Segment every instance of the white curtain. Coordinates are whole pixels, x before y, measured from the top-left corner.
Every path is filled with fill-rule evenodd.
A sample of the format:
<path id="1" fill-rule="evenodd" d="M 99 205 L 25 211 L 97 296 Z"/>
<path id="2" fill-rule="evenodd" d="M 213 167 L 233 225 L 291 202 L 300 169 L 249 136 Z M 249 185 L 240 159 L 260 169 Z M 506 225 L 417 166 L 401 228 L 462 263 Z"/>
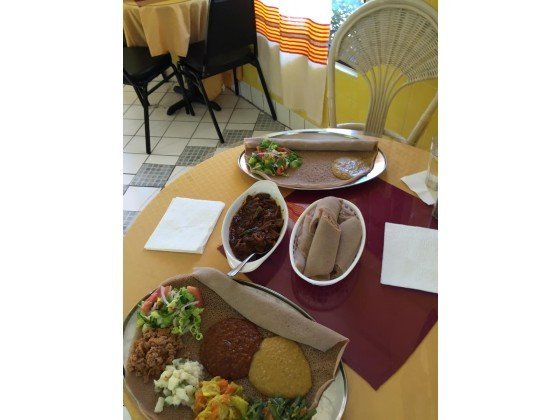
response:
<path id="1" fill-rule="evenodd" d="M 282 98 L 283 105 L 293 110 L 305 112 L 308 118 L 317 124 L 321 123 L 323 110 L 326 80 L 326 68 L 331 17 L 332 11 L 331 0 L 255 0 L 255 7 L 257 27 L 259 58 L 267 84 L 272 92 Z"/>

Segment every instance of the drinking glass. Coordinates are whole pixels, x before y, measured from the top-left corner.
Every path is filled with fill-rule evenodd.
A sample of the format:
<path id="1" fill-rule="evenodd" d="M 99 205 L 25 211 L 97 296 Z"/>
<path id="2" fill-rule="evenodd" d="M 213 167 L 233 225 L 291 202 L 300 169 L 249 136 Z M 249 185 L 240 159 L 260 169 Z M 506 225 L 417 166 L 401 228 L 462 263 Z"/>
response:
<path id="1" fill-rule="evenodd" d="M 430 150 L 430 157 L 427 174 L 426 180 L 426 184 L 431 190 L 438 191 L 438 139 L 437 135 L 433 137 Z"/>

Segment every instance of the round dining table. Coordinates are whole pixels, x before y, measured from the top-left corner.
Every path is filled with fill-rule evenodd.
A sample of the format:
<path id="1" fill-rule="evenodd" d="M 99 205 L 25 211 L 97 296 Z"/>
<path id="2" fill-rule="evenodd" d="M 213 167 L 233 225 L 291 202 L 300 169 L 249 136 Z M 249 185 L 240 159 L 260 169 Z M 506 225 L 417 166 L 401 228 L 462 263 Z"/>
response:
<path id="1" fill-rule="evenodd" d="M 240 146 L 219 154 L 190 169 L 167 186 L 147 205 L 132 224 L 124 237 L 123 319 L 145 295 L 169 277 L 192 272 L 194 267 L 213 267 L 226 273 L 231 268 L 218 248 L 221 243 L 221 225 L 226 211 L 235 199 L 256 181 L 238 169 L 238 158 L 244 147 Z M 348 365 L 344 365 L 348 383 L 348 397 L 343 419 L 353 420 L 380 419 L 437 419 L 437 339 L 438 329 L 436 323 L 407 360 L 377 391 Z M 167 252 L 156 252 L 145 250 L 144 246 L 166 211 L 173 198 L 178 196 L 199 199 L 222 201 L 225 207 L 209 239 L 203 254 L 191 254 Z M 400 178 L 426 169 L 429 158 L 428 152 L 387 139 L 379 139 L 379 147 L 387 158 L 387 169 L 378 178 L 409 194 L 415 195 Z M 143 418 L 132 399 L 125 388 L 124 402 L 132 418 Z M 282 189 L 283 196 L 287 196 L 292 191 Z M 343 133 L 354 134 L 349 130 L 339 130 Z M 238 276 L 242 279 L 248 280 L 243 274 Z"/>

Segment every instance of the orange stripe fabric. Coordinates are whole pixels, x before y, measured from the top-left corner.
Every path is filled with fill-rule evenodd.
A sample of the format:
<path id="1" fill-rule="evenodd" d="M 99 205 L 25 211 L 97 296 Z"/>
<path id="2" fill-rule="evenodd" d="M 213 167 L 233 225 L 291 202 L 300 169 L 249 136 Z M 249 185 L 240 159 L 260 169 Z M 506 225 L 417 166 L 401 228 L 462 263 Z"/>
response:
<path id="1" fill-rule="evenodd" d="M 281 15 L 278 8 L 266 5 L 258 0 L 254 0 L 256 20 L 256 26 L 257 32 L 272 42 L 278 43 L 282 52 L 304 55 L 311 61 L 318 64 L 326 65 L 328 54 L 328 44 L 330 36 L 330 24 L 320 24 L 308 18 L 288 16 Z"/>

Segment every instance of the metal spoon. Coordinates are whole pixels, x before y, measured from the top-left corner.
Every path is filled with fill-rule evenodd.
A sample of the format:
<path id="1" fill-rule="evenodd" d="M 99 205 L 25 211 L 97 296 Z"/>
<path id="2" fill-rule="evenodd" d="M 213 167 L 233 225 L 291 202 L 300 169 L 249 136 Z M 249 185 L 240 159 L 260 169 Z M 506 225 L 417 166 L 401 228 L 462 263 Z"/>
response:
<path id="1" fill-rule="evenodd" d="M 253 253 L 250 255 L 236 267 L 229 271 L 226 275 L 230 277 L 233 277 L 238 274 L 245 265 L 252 260 L 255 256 L 259 256 L 259 257 L 267 253 L 268 251 L 260 253 Z"/>

